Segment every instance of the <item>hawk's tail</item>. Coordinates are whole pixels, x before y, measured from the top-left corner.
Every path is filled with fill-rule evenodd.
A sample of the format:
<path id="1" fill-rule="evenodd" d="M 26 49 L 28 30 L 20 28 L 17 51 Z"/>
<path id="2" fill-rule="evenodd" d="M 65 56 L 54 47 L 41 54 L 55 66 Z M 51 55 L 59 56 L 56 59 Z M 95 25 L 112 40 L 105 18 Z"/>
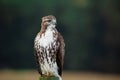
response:
<path id="1" fill-rule="evenodd" d="M 59 77 L 59 80 L 62 80 L 61 76 L 57 76 Z"/>

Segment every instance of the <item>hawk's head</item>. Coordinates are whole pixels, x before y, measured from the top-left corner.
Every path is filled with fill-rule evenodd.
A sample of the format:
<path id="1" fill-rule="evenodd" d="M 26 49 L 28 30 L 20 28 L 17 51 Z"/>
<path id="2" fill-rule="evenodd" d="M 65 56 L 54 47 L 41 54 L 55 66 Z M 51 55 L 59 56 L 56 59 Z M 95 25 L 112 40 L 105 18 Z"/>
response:
<path id="1" fill-rule="evenodd" d="M 49 15 L 42 18 L 42 25 L 46 26 L 47 27 L 51 25 L 53 27 L 55 27 L 56 23 L 56 19 L 53 15 Z"/>

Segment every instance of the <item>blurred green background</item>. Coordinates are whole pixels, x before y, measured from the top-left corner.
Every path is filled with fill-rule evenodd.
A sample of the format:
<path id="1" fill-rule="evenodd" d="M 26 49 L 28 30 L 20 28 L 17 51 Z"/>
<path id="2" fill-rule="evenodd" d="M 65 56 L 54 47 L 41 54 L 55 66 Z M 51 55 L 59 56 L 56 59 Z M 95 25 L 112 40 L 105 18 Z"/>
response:
<path id="1" fill-rule="evenodd" d="M 33 52 L 34 39 L 36 35 L 40 30 L 40 26 L 41 20 L 42 17 L 51 14 L 57 17 L 57 28 L 61 33 L 63 36 L 65 40 L 66 48 L 65 46 L 66 51 L 65 56 L 64 70 L 75 70 L 96 71 L 105 72 L 120 73 L 120 5 L 119 7 L 120 0 L 0 0 L 0 69 L 35 69 L 35 62 Z"/>

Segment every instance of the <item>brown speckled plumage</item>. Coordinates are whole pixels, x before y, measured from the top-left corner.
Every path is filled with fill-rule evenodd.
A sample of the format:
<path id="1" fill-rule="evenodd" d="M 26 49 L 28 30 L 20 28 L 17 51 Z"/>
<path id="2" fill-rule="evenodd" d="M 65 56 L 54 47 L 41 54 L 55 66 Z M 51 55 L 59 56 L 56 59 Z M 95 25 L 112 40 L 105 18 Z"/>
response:
<path id="1" fill-rule="evenodd" d="M 48 16 L 46 16 L 42 18 L 41 29 L 39 33 L 37 35 L 34 42 L 34 51 L 36 52 L 34 52 L 36 60 L 38 66 L 38 70 L 42 77 L 43 76 L 56 76 L 60 77 L 62 75 L 62 71 L 64 59 L 64 40 L 62 36 L 57 30 L 55 27 L 56 19 L 54 16 L 50 15 Z"/>

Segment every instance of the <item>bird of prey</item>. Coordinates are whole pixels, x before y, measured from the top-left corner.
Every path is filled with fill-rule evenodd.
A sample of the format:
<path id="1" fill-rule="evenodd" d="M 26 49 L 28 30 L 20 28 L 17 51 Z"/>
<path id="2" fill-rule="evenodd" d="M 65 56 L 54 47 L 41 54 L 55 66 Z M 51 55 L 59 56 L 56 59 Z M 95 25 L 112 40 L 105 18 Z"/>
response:
<path id="1" fill-rule="evenodd" d="M 62 71 L 64 58 L 64 40 L 61 34 L 57 31 L 56 26 L 56 19 L 53 15 L 50 15 L 46 16 L 42 18 L 41 29 L 40 31 L 35 38 L 34 43 L 34 53 L 38 68 L 38 72 L 39 72 L 41 76 L 45 76 L 47 77 L 54 76 L 59 77 L 59 80 L 62 80 L 61 75 L 62 75 Z"/>

